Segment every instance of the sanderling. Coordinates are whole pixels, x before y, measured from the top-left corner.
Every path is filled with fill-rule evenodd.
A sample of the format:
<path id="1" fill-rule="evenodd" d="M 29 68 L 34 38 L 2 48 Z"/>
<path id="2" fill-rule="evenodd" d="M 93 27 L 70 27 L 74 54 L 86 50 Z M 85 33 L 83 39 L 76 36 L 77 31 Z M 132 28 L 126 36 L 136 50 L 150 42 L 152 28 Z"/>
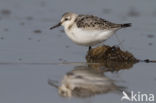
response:
<path id="1" fill-rule="evenodd" d="M 68 37 L 75 43 L 79 45 L 88 46 L 89 46 L 89 51 L 91 48 L 91 46 L 93 46 L 104 41 L 110 37 L 118 30 L 122 28 L 129 27 L 131 26 L 131 23 L 119 24 L 113 23 L 101 18 L 97 17 L 98 16 L 88 15 L 79 15 L 75 13 L 68 12 L 64 14 L 63 15 L 60 22 L 56 25 L 50 28 L 51 29 L 53 29 L 62 25 L 63 27 L 64 25 L 64 29 Z"/>

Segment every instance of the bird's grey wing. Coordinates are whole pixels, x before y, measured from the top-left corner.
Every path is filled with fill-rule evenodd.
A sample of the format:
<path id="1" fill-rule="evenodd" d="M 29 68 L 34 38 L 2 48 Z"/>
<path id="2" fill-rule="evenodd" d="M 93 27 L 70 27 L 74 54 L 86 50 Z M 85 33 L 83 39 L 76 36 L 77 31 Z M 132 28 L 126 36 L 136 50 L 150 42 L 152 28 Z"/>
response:
<path id="1" fill-rule="evenodd" d="M 104 19 L 94 16 L 90 15 L 79 15 L 76 19 L 75 21 L 78 28 L 81 28 L 95 30 L 102 30 L 115 28 L 119 28 L 122 26 L 120 24 L 116 24 L 108 21 Z"/>

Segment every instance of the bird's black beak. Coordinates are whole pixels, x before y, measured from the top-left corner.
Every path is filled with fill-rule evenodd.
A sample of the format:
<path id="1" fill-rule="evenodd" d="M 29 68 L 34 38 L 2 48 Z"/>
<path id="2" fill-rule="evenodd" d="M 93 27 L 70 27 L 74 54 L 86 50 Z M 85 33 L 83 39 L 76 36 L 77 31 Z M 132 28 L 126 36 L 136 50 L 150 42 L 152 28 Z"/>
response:
<path id="1" fill-rule="evenodd" d="M 62 23 L 61 22 L 59 23 L 54 26 L 50 27 L 50 31 L 51 30 L 57 27 L 61 26 Z"/>

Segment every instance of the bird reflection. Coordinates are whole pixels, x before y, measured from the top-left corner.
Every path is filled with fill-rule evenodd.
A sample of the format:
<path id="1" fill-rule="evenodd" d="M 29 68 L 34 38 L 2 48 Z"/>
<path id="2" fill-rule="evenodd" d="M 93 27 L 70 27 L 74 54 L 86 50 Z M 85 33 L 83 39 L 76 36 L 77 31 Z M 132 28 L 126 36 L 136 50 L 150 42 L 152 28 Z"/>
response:
<path id="1" fill-rule="evenodd" d="M 131 53 L 127 51 L 122 51 L 120 48 L 112 46 L 114 47 L 112 47 L 104 45 L 105 46 L 100 46 L 96 48 L 89 50 L 86 56 L 87 65 L 80 66 L 76 66 L 73 70 L 67 73 L 66 74 L 62 80 L 60 85 L 54 81 L 50 80 L 48 82 L 50 85 L 58 89 L 59 96 L 60 95 L 66 97 L 90 97 L 95 95 L 108 93 L 111 92 L 116 92 L 121 93 L 122 91 L 126 91 L 126 88 L 122 86 L 116 85 L 116 81 L 111 79 L 107 76 L 106 75 L 107 72 L 111 72 L 118 71 L 126 69 L 130 69 L 134 64 L 138 62 L 138 58 L 137 60 Z"/>
<path id="2" fill-rule="evenodd" d="M 64 97 L 79 97 L 83 98 L 86 97 L 90 97 L 99 94 L 103 94 L 111 92 L 121 92 L 126 87 L 118 86 L 113 82 L 116 82 L 112 80 L 103 74 L 105 73 L 89 66 L 76 66 L 73 70 L 67 73 L 66 74 L 62 80 L 60 87 L 58 84 L 51 80 L 48 80 L 49 85 L 50 85 L 58 89 L 59 96 L 60 95 Z"/>

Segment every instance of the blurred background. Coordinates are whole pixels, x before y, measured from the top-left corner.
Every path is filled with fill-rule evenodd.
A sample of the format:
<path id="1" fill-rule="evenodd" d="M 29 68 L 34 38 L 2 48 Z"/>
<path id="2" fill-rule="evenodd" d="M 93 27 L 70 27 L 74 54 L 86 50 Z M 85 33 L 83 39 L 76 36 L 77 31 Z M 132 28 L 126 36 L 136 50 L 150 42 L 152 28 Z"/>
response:
<path id="1" fill-rule="evenodd" d="M 156 1 L 154 0 L 92 0 L 0 0 L 0 103 L 41 103 L 45 102 L 47 103 L 56 102 L 61 103 L 63 99 L 65 103 L 66 102 L 71 102 L 77 103 L 91 102 L 103 103 L 103 101 L 114 103 L 121 103 L 120 99 L 122 95 L 119 95 L 114 93 L 110 93 L 103 95 L 99 95 L 92 98 L 88 98 L 82 99 L 75 98 L 69 99 L 60 97 L 56 88 L 51 87 L 48 83 L 48 79 L 56 80 L 60 82 L 64 75 L 69 71 L 74 69 L 75 65 L 69 63 L 68 65 L 59 65 L 56 63 L 67 62 L 86 62 L 85 58 L 88 48 L 75 45 L 62 31 L 63 27 L 50 31 L 49 27 L 54 25 L 58 23 L 63 13 L 68 12 L 74 12 L 80 14 L 92 14 L 113 22 L 118 23 L 132 23 L 132 27 L 121 30 L 116 33 L 117 37 L 122 41 L 123 49 L 132 53 L 136 57 L 140 59 L 156 59 L 156 40 L 155 36 L 156 30 Z M 156 87 L 155 89 L 156 81 L 155 71 L 156 64 L 150 64 L 140 63 L 134 65 L 130 70 L 118 72 L 118 73 L 110 73 L 106 74 L 111 78 L 115 78 L 119 79 L 117 83 L 126 86 L 129 90 L 142 91 L 149 93 L 156 93 Z M 119 44 L 118 39 L 114 36 L 107 41 L 103 43 L 111 46 Z"/>

